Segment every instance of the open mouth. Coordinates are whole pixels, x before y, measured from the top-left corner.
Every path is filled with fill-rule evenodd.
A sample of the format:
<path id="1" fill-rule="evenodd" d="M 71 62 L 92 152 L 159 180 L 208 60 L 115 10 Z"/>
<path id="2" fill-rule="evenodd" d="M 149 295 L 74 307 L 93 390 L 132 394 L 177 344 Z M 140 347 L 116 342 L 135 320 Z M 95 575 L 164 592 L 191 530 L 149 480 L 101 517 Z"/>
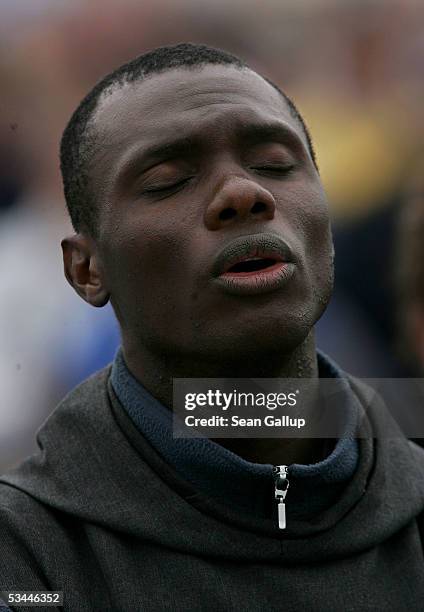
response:
<path id="1" fill-rule="evenodd" d="M 227 276 L 240 277 L 244 275 L 257 275 L 261 276 L 270 273 L 271 271 L 293 262 L 293 255 L 289 246 L 281 237 L 270 233 L 262 233 L 238 237 L 226 245 L 218 254 L 215 259 L 212 270 L 213 277 Z"/>
<path id="2" fill-rule="evenodd" d="M 296 266 L 293 253 L 288 243 L 281 237 L 272 233 L 261 233 L 237 237 L 226 245 L 216 256 L 211 272 L 217 287 L 229 294 L 239 296 L 253 296 L 277 290 L 287 285 L 295 272 Z"/>
<path id="3" fill-rule="evenodd" d="M 239 262 L 231 266 L 226 272 L 228 274 L 243 274 L 256 272 L 260 271 L 265 270 L 274 266 L 278 263 L 281 263 L 281 261 L 274 258 L 266 257 L 254 257 Z"/>

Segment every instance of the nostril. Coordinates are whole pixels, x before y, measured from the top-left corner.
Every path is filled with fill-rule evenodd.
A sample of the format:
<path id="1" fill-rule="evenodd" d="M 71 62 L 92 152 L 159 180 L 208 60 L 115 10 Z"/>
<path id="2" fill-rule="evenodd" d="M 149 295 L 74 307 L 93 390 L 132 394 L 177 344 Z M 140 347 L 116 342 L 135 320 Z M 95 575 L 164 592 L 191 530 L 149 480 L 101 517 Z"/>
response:
<path id="1" fill-rule="evenodd" d="M 252 213 L 254 214 L 263 212 L 266 210 L 266 206 L 264 203 L 258 202 L 256 203 L 255 203 L 251 210 Z"/>
<path id="2" fill-rule="evenodd" d="M 237 214 L 235 210 L 232 208 L 227 208 L 220 212 L 219 216 L 220 220 L 226 220 L 232 218 Z"/>

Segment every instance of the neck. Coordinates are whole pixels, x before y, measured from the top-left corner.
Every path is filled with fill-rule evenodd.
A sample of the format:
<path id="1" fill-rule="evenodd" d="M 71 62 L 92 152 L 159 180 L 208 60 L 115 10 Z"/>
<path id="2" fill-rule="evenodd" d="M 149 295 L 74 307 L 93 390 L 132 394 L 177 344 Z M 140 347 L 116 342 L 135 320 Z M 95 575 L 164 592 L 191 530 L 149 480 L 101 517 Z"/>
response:
<path id="1" fill-rule="evenodd" d="M 290 354 L 269 351 L 263 356 L 257 354 L 238 356 L 234 355 L 218 361 L 213 361 L 196 357 L 161 355 L 153 353 L 144 347 L 137 346 L 123 338 L 123 352 L 126 364 L 131 372 L 156 399 L 172 410 L 173 378 L 301 378 L 318 379 L 318 370 L 313 330 L 301 345 L 297 346 Z M 297 463 L 313 463 L 321 459 L 322 439 L 301 439 L 297 438 L 281 439 L 224 438 L 215 441 L 247 460 L 257 463 L 269 463 L 274 464 L 284 456 L 286 464 Z M 316 399 L 314 386 L 309 402 L 312 407 Z"/>

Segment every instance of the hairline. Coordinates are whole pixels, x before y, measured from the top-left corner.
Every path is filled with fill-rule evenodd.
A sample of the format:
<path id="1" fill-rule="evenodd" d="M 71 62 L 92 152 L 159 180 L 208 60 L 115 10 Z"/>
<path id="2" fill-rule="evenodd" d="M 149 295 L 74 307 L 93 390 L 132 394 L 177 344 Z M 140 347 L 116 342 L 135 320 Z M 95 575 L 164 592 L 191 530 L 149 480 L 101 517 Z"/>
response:
<path id="1" fill-rule="evenodd" d="M 306 126 L 299 118 L 301 116 L 296 106 L 297 113 L 293 112 L 292 107 L 293 103 L 287 95 L 274 83 L 246 64 L 239 65 L 235 64 L 219 64 L 212 62 L 206 62 L 199 64 L 165 67 L 145 75 L 139 73 L 135 79 L 128 79 L 124 77 L 109 84 L 100 94 L 96 101 L 96 103 L 89 116 L 86 127 L 87 129 L 95 129 L 95 123 L 96 117 L 102 106 L 106 101 L 108 97 L 118 92 L 128 86 L 135 85 L 170 72 L 181 70 L 193 72 L 197 71 L 199 72 L 208 66 L 219 66 L 219 68 L 224 68 L 235 69 L 241 72 L 248 71 L 256 75 L 275 90 L 283 101 L 291 117 L 295 119 L 302 132 L 309 153 L 315 166 L 316 164 L 313 153 L 310 149 L 310 144 L 307 131 Z"/>

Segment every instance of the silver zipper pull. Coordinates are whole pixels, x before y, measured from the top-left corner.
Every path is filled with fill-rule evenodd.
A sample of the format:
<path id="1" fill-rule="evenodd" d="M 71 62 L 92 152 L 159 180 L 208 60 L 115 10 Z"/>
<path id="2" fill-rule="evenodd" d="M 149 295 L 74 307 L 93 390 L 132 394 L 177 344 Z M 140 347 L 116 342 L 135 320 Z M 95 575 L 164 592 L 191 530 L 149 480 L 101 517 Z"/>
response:
<path id="1" fill-rule="evenodd" d="M 286 529 L 286 520 L 285 499 L 289 485 L 288 476 L 288 468 L 285 464 L 280 466 L 275 466 L 273 469 L 273 473 L 275 484 L 275 498 L 278 503 L 278 520 L 280 529 Z"/>

